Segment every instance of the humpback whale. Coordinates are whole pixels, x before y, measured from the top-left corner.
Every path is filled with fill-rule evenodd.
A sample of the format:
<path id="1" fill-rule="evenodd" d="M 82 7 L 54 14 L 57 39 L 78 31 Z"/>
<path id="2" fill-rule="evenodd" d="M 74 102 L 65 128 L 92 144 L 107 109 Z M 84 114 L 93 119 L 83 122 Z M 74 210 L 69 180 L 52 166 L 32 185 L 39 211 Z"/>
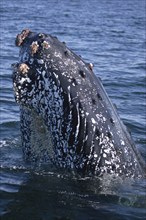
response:
<path id="1" fill-rule="evenodd" d="M 22 146 L 25 158 L 28 160 L 40 161 L 49 160 L 57 166 L 63 168 L 71 169 L 86 174 L 92 174 L 100 176 L 104 174 L 114 174 L 118 176 L 135 177 L 142 177 L 144 174 L 144 165 L 143 160 L 134 143 L 127 129 L 121 120 L 114 106 L 108 96 L 99 77 L 94 74 L 93 69 L 93 65 L 85 62 L 82 58 L 69 49 L 64 42 L 60 42 L 57 38 L 51 35 L 43 33 L 36 33 L 26 29 L 16 36 L 16 46 L 20 47 L 19 61 L 13 65 L 13 85 L 16 102 L 20 105 L 20 119 Z"/>

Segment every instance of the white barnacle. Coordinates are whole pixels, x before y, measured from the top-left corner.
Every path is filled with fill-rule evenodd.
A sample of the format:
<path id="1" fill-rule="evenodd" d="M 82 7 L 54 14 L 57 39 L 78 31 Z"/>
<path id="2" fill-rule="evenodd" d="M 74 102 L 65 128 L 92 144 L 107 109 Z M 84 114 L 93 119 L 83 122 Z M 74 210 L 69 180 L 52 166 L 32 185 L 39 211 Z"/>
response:
<path id="1" fill-rule="evenodd" d="M 58 58 L 62 59 L 62 54 L 56 51 L 55 51 L 54 56 L 56 57 L 60 57 Z"/>
<path id="2" fill-rule="evenodd" d="M 94 118 L 91 118 L 91 120 L 93 124 L 97 124 L 97 123 Z"/>
<path id="3" fill-rule="evenodd" d="M 121 144 L 121 145 L 125 145 L 125 143 L 122 139 Z"/>
<path id="4" fill-rule="evenodd" d="M 103 122 L 106 122 L 106 118 L 104 116 L 103 118 Z"/>
<path id="5" fill-rule="evenodd" d="M 56 79 L 57 78 L 58 80 L 58 75 L 54 72 L 53 73 Z"/>
<path id="6" fill-rule="evenodd" d="M 103 157 L 106 158 L 108 156 L 104 153 L 103 152 Z"/>
<path id="7" fill-rule="evenodd" d="M 104 133 L 101 133 L 101 137 L 103 140 L 104 134 Z"/>
<path id="8" fill-rule="evenodd" d="M 107 160 L 105 160 L 105 164 L 110 165 L 111 165 L 111 162 Z"/>
<path id="9" fill-rule="evenodd" d="M 70 92 L 70 86 L 67 87 Z"/>
<path id="10" fill-rule="evenodd" d="M 110 149 L 109 148 L 105 148 L 107 149 L 104 149 L 104 151 L 106 154 L 110 153 Z"/>
<path id="11" fill-rule="evenodd" d="M 25 82 L 25 78 L 23 78 L 18 82 L 21 84 L 23 84 Z"/>
<path id="12" fill-rule="evenodd" d="M 27 77 L 26 80 L 26 82 L 30 83 L 31 81 L 31 79 Z"/>
<path id="13" fill-rule="evenodd" d="M 108 144 L 111 146 L 109 147 L 114 147 L 113 143 Z"/>
<path id="14" fill-rule="evenodd" d="M 96 114 L 96 116 L 99 120 L 100 117 L 100 114 Z"/>
<path id="15" fill-rule="evenodd" d="M 96 130 L 96 126 L 93 127 L 93 132 L 97 131 Z"/>

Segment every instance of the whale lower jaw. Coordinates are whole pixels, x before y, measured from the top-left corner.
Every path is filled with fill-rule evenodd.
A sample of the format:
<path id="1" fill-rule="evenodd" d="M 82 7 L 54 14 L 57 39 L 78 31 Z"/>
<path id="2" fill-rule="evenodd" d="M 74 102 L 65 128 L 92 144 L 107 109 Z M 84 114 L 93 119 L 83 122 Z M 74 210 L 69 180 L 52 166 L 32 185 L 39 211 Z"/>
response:
<path id="1" fill-rule="evenodd" d="M 52 138 L 51 134 L 49 130 L 46 126 L 41 116 L 33 110 L 23 106 L 24 107 L 20 107 L 21 109 L 21 118 L 24 118 L 21 122 L 21 129 L 22 135 L 21 135 L 23 151 L 24 153 L 24 158 L 28 161 L 34 161 L 38 163 L 41 162 L 48 162 L 53 160 L 54 154 Z M 28 140 L 23 140 L 26 139 Z"/>
<path id="2" fill-rule="evenodd" d="M 114 176 L 129 176 L 134 177 L 134 173 L 133 175 L 129 173 L 129 175 L 121 173 L 122 174 L 112 171 L 113 170 L 107 171 L 104 166 L 98 169 L 85 171 L 83 167 L 80 166 L 78 161 L 80 161 L 80 164 L 86 162 L 85 158 L 81 155 L 77 158 L 78 157 L 74 157 L 75 160 L 71 162 L 68 158 L 64 158 L 64 161 L 59 161 L 58 155 L 56 154 L 55 150 L 57 146 L 54 146 L 52 133 L 48 126 L 45 125 L 45 122 L 42 116 L 33 109 L 31 109 L 25 106 L 20 105 L 21 113 L 20 117 L 21 117 L 22 144 L 23 149 L 24 157 L 27 161 L 34 162 L 37 164 L 53 164 L 58 167 L 63 168 L 65 168 L 71 170 L 77 170 L 82 174 L 90 175 L 95 174 L 99 176 L 102 176 L 106 174 L 111 174 Z M 140 178 L 143 176 L 139 173 L 138 177 Z M 90 163 L 90 159 L 89 161 L 86 163 Z"/>

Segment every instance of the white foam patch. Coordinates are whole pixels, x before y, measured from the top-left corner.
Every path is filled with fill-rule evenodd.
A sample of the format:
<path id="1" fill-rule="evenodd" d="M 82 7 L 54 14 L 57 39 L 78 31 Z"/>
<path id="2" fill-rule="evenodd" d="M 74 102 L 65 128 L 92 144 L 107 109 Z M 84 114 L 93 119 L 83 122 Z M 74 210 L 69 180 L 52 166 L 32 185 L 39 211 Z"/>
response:
<path id="1" fill-rule="evenodd" d="M 7 144 L 6 140 L 0 140 L 0 148 L 1 148 L 7 145 Z"/>

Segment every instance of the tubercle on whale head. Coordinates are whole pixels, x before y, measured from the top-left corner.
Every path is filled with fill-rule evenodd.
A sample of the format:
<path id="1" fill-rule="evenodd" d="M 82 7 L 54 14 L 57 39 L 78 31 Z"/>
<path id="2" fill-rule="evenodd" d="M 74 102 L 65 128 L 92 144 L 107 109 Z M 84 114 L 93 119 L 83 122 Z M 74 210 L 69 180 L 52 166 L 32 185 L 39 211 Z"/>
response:
<path id="1" fill-rule="evenodd" d="M 38 76 L 38 75 L 36 72 L 29 63 L 27 60 L 25 63 L 25 60 L 20 60 L 19 62 L 11 65 L 12 69 L 12 72 L 13 88 L 16 102 L 20 105 L 30 106 L 31 108 L 31 100 L 34 99 L 35 95 L 35 83 Z"/>
<path id="2" fill-rule="evenodd" d="M 89 63 L 89 68 L 92 72 L 93 70 L 94 65 L 91 63 Z"/>
<path id="3" fill-rule="evenodd" d="M 29 29 L 24 29 L 21 33 L 16 36 L 15 45 L 19 47 L 23 44 L 24 41 L 28 36 L 31 32 Z"/>
<path id="4" fill-rule="evenodd" d="M 46 50 L 50 48 L 50 46 L 48 42 L 45 40 L 43 38 L 41 42 L 37 41 L 33 41 L 31 45 L 30 44 L 31 54 L 33 57 L 35 53 L 36 54 L 38 51 L 39 53 L 40 46 L 42 50 L 45 50 L 46 48 Z"/>
<path id="5" fill-rule="evenodd" d="M 42 43 L 43 50 L 44 49 L 48 49 L 50 46 L 48 42 L 44 40 Z"/>
<path id="6" fill-rule="evenodd" d="M 20 64 L 18 67 L 18 71 L 19 71 L 23 74 L 28 73 L 29 68 L 30 69 L 28 65 L 24 63 Z"/>
<path id="7" fill-rule="evenodd" d="M 37 41 L 33 41 L 30 47 L 31 47 L 31 53 L 33 56 L 36 52 L 37 54 L 38 48 L 39 50 L 39 45 Z"/>
<path id="8" fill-rule="evenodd" d="M 18 63 L 14 63 L 10 66 L 12 67 L 13 75 L 12 76 L 16 75 L 21 74 L 22 77 L 26 77 L 26 73 L 27 75 L 30 69 L 30 67 L 25 63 L 20 63 L 16 62 Z"/>
<path id="9" fill-rule="evenodd" d="M 18 104 L 27 106 L 25 105 L 31 104 L 31 99 L 35 99 L 35 95 L 36 85 L 38 81 L 41 76 L 38 71 L 36 71 L 35 65 L 41 65 L 41 60 L 40 55 L 41 51 L 49 48 L 49 45 L 45 40 L 46 37 L 45 34 L 37 34 L 33 32 L 32 32 L 28 29 L 24 29 L 21 33 L 17 35 L 16 40 L 15 39 L 16 46 L 21 47 L 20 49 L 19 58 L 19 62 L 15 64 L 12 65 L 13 73 L 12 77 L 13 81 L 13 87 L 15 95 L 15 99 Z M 38 84 L 38 86 L 42 86 L 39 83 Z"/>

